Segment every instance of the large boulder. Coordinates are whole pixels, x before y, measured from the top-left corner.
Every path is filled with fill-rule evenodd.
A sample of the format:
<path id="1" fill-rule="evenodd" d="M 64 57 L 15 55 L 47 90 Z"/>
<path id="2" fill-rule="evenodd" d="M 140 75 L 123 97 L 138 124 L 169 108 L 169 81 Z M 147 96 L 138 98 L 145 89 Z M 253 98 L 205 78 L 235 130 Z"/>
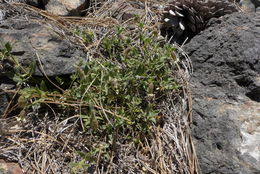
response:
<path id="1" fill-rule="evenodd" d="M 194 99 L 193 106 L 193 135 L 196 148 L 202 173 L 234 174 L 235 173 L 247 174 L 260 173 L 260 89 L 260 41 L 259 14 L 255 13 L 250 14 L 240 13 L 236 13 L 217 19 L 212 19 L 207 29 L 196 36 L 184 47 L 192 60 L 194 68 L 194 72 L 191 81 L 191 85 Z"/>

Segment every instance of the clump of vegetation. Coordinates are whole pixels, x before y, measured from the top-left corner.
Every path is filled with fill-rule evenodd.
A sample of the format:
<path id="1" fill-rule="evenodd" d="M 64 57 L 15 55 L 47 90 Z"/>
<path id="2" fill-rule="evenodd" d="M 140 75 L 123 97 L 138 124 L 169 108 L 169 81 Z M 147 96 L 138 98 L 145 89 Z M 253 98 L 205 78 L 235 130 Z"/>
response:
<path id="1" fill-rule="evenodd" d="M 83 44 L 88 45 L 92 43 L 94 39 L 94 34 L 92 30 L 90 29 L 81 29 L 78 27 L 76 27 L 73 32 L 74 34 L 80 38 L 81 38 L 81 39 L 83 42 Z"/>
<path id="2" fill-rule="evenodd" d="M 120 27 L 102 39 L 98 47 L 97 55 L 95 53 L 89 62 L 82 62 L 76 66 L 77 72 L 71 75 L 69 88 L 65 89 L 57 88 L 47 88 L 44 80 L 37 86 L 23 89 L 19 91 L 20 96 L 18 100 L 18 104 L 24 111 L 36 106 L 37 108 L 42 107 L 46 104 L 56 105 L 60 108 L 71 110 L 74 115 L 78 115 L 82 120 L 82 128 L 85 133 L 95 138 L 96 142 L 89 142 L 86 146 L 91 150 L 87 154 L 80 155 L 85 159 L 78 164 L 73 164 L 73 168 L 76 172 L 78 168 L 89 167 L 89 165 L 85 166 L 86 163 L 90 164 L 95 162 L 96 157 L 102 155 L 102 160 L 109 160 L 110 156 L 116 141 L 121 141 L 137 143 L 141 142 L 150 135 L 152 126 L 157 125 L 162 118 L 158 104 L 165 98 L 167 93 L 180 89 L 178 85 L 174 79 L 173 68 L 177 60 L 174 53 L 176 49 L 170 44 L 159 42 L 157 32 L 146 28 L 141 24 L 133 31 Z M 83 36 L 88 46 L 93 41 L 93 36 L 89 31 L 85 33 L 77 29 L 76 35 Z M 102 146 L 99 144 L 97 142 L 102 142 Z"/>
<path id="3" fill-rule="evenodd" d="M 94 59 L 86 64 L 83 69 L 78 66 L 78 72 L 72 76 L 73 83 L 70 94 L 75 98 L 81 101 L 81 104 L 87 106 L 80 110 L 84 120 L 86 130 L 91 130 L 102 135 L 112 135 L 114 131 L 119 130 L 123 128 L 128 130 L 133 137 L 139 137 L 140 134 L 149 132 L 149 127 L 156 122 L 156 117 L 160 113 L 156 107 L 156 101 L 163 97 L 167 91 L 177 89 L 178 87 L 174 80 L 171 68 L 174 63 L 173 51 L 176 49 L 169 45 L 160 46 L 156 39 L 155 33 L 151 33 L 146 35 L 142 32 L 143 28 L 140 28 L 140 32 L 134 36 L 130 33 L 124 32 L 124 28 L 118 28 L 115 34 L 104 38 L 100 46 L 100 51 L 106 57 L 102 59 Z M 138 42 L 136 42 L 135 37 L 138 37 Z"/>
<path id="4" fill-rule="evenodd" d="M 160 119 L 160 108 L 157 107 L 160 100 L 165 99 L 167 93 L 174 90 L 178 90 L 178 84 L 175 82 L 172 68 L 176 62 L 175 49 L 172 45 L 168 44 L 163 45 L 159 42 L 157 33 L 151 30 L 146 30 L 142 24 L 138 27 L 138 31 L 129 32 L 123 28 L 117 28 L 114 34 L 109 35 L 102 40 L 99 48 L 102 58 L 98 58 L 94 59 L 82 66 L 78 66 L 78 72 L 72 76 L 73 84 L 70 90 L 70 96 L 80 102 L 81 109 L 80 114 L 84 122 L 85 130 L 102 137 L 107 137 L 108 142 L 107 147 L 113 146 L 113 142 L 117 141 L 119 137 L 125 140 L 137 143 L 143 141 L 143 138 L 150 135 L 152 126 L 157 124 Z"/>

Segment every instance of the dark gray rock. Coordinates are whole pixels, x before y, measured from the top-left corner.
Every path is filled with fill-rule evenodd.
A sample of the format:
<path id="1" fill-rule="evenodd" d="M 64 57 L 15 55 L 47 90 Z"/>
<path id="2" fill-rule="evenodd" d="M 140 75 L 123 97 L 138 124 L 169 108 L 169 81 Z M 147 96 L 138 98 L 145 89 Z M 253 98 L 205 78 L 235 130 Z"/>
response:
<path id="1" fill-rule="evenodd" d="M 24 2 L 30 5 L 40 8 L 45 8 L 45 6 L 47 2 L 47 0 L 24 0 Z"/>
<path id="2" fill-rule="evenodd" d="M 9 18 L 0 23 L 0 43 L 10 42 L 13 48 L 12 55 L 16 56 L 22 65 L 28 66 L 32 61 L 36 61 L 38 65 L 34 74 L 35 75 L 43 75 L 39 61 L 40 60 L 42 64 L 43 69 L 48 76 L 64 75 L 73 73 L 75 69 L 74 65 L 80 61 L 86 59 L 84 52 L 68 40 L 64 39 L 61 35 L 54 31 L 52 27 L 48 25 L 24 19 L 22 17 L 14 19 Z"/>
<path id="3" fill-rule="evenodd" d="M 203 174 L 213 173 L 218 174 L 247 174 L 260 173 L 260 102 L 260 40 L 259 14 L 254 13 L 250 14 L 238 13 L 237 13 L 217 19 L 212 19 L 209 24 L 207 29 L 196 36 L 184 47 L 186 51 L 192 59 L 194 71 L 191 81 L 194 101 L 193 104 L 194 115 L 193 120 L 193 135 L 201 169 Z"/>

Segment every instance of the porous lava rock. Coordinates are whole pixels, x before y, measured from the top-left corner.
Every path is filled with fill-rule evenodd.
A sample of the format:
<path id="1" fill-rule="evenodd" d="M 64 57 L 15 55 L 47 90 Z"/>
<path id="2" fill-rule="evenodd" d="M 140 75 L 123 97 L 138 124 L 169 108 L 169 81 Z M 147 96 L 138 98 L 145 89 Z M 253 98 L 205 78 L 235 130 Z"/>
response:
<path id="1" fill-rule="evenodd" d="M 216 19 L 212 19 L 205 30 L 196 36 L 185 46 L 185 50 L 188 54 L 193 62 L 194 72 L 191 79 L 191 86 L 193 93 L 193 136 L 202 173 L 207 174 L 211 173 L 226 174 L 232 174 L 236 173 L 247 174 L 251 174 L 260 173 L 260 89 L 260 41 L 259 14 L 255 13 L 236 13 Z"/>
<path id="2" fill-rule="evenodd" d="M 86 60 L 87 59 L 83 51 L 76 46 L 68 40 L 60 35 L 49 25 L 26 19 L 17 17 L 19 18 L 9 18 L 0 23 L 0 43 L 11 43 L 13 49 L 11 53 L 13 56 L 17 57 L 21 64 L 27 66 L 32 62 L 36 60 L 37 66 L 36 70 L 33 75 L 44 76 L 43 70 L 47 76 L 67 75 L 75 72 L 75 65 L 82 60 Z"/>

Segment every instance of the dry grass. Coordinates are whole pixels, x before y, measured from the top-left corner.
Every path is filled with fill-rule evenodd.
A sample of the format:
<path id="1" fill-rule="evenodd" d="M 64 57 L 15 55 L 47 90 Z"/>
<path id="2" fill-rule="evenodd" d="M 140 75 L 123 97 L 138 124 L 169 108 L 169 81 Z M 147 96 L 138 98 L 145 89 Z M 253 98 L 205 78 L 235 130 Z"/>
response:
<path id="1" fill-rule="evenodd" d="M 182 86 L 182 91 L 178 95 L 175 93 L 169 93 L 167 99 L 161 103 L 159 107 L 163 118 L 163 124 L 152 128 L 153 136 L 151 139 L 147 139 L 141 144 L 128 143 L 124 142 L 118 137 L 114 147 L 110 154 L 110 158 L 109 162 L 104 162 L 100 161 L 100 157 L 102 150 L 102 142 L 96 142 L 100 149 L 94 164 L 90 166 L 87 173 L 136 173 L 169 174 L 177 173 L 180 174 L 194 174 L 199 172 L 196 154 L 192 141 L 190 127 L 192 116 L 192 107 L 191 96 L 188 82 L 191 71 L 191 65 L 189 59 L 179 47 L 178 57 L 185 57 L 179 60 L 178 68 L 174 69 L 178 83 Z M 90 150 L 84 145 L 89 141 L 93 141 L 95 138 L 82 132 L 81 119 L 78 115 L 71 115 L 61 110 L 57 113 L 57 108 L 47 103 L 48 109 L 42 110 L 35 109 L 25 115 L 24 120 L 18 120 L 21 115 L 1 119 L 0 138 L 0 158 L 7 159 L 13 161 L 18 161 L 25 173 L 51 173 L 55 174 L 60 173 L 70 173 L 71 162 L 78 162 L 81 158 L 77 155 L 76 151 L 87 152 Z M 131 20 L 124 21 L 120 19 L 113 18 L 109 15 L 114 13 L 112 6 L 117 1 L 111 0 L 97 0 L 92 2 L 92 6 L 91 13 L 85 17 L 59 17 L 23 4 L 11 4 L 12 7 L 17 13 L 22 11 L 30 20 L 30 14 L 34 14 L 33 20 L 50 25 L 55 31 L 81 48 L 84 49 L 90 58 L 96 53 L 101 40 L 106 34 L 111 33 L 112 27 L 121 25 L 131 26 Z M 158 28 L 160 16 L 158 8 L 153 7 L 156 2 L 150 1 L 128 1 L 145 12 L 141 19 L 148 27 L 153 27 Z M 86 45 L 81 37 L 72 34 L 71 31 L 75 26 L 80 27 L 88 26 L 95 34 L 93 43 Z"/>

